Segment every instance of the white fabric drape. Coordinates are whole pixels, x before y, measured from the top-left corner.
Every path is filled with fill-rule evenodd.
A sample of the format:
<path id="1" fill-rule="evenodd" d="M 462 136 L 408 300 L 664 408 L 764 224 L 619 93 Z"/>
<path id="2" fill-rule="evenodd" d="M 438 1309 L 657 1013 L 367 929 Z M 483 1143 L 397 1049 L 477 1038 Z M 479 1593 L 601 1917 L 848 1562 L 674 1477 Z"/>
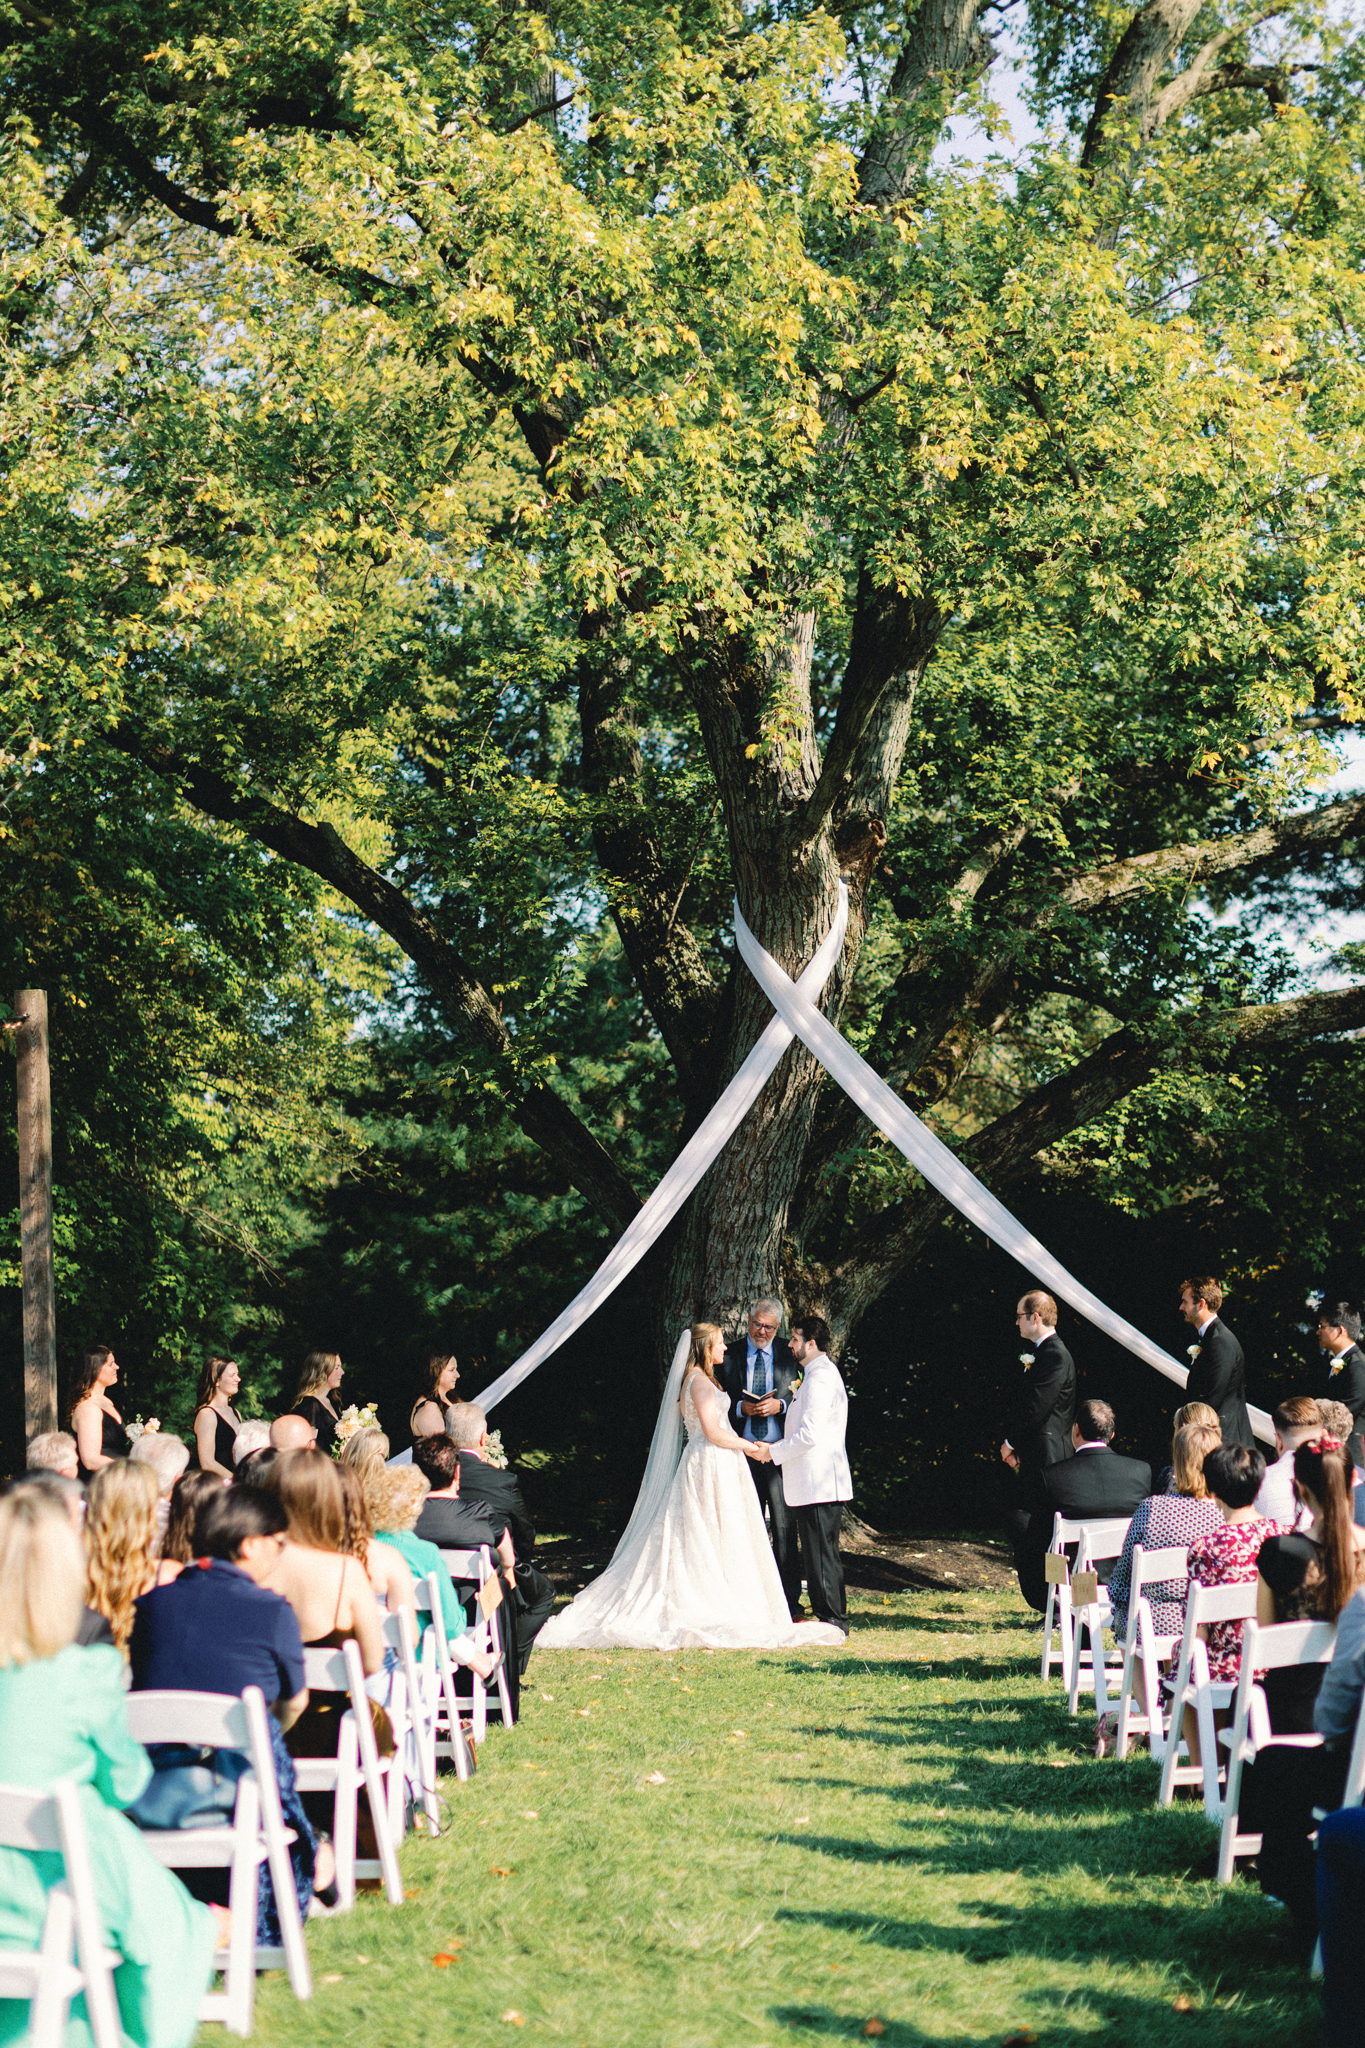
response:
<path id="1" fill-rule="evenodd" d="M 926 1181 L 1042 1284 L 1119 1343 L 1183 1389 L 1189 1370 L 1075 1279 L 890 1089 L 818 1010 L 753 935 L 735 902 L 735 927 L 740 953 L 782 1018 L 880 1132 L 884 1132 Z M 1247 1407 L 1254 1433 L 1265 1442 L 1274 1442 L 1273 1424 L 1264 1410 Z"/>
<path id="2" fill-rule="evenodd" d="M 591 1316 L 636 1265 L 677 1212 L 743 1120 L 792 1039 L 793 1031 L 780 1017 L 774 1016 L 725 1091 L 591 1279 L 535 1343 L 478 1397 L 479 1405 L 489 1411 L 537 1368 Z M 794 986 L 807 998 L 819 996 L 842 949 L 848 910 L 846 891 L 841 890 L 835 923 Z"/>

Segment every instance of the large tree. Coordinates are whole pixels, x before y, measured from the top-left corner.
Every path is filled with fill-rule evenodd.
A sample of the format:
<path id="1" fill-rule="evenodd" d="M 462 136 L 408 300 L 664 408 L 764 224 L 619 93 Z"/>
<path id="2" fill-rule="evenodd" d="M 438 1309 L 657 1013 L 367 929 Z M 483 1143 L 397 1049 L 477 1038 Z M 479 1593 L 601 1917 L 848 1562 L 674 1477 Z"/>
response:
<path id="1" fill-rule="evenodd" d="M 529 1135 L 614 1230 L 639 1200 L 605 1118 L 586 1122 L 555 1084 L 557 999 L 583 927 L 609 908 L 641 1000 L 673 1063 L 675 1142 L 699 1122 L 767 1019 L 727 940 L 729 898 L 793 973 L 828 928 L 842 871 L 853 909 L 825 1006 L 996 1185 L 1154 1079 L 1365 1025 L 1365 988 L 1316 989 L 1208 907 L 1298 900 L 1356 848 L 1362 804 L 1316 801 L 1332 734 L 1356 723 L 1362 566 L 1361 141 L 1354 49 L 1336 13 L 1149 1 L 1135 12 L 1033 3 L 1027 30 L 1055 140 L 1018 165 L 945 162 L 948 119 L 983 102 L 993 58 L 987 0 L 913 7 L 369 5 L 0 0 L 9 128 L 3 626 L 14 774 L 58 775 L 77 744 L 136 761 L 167 807 L 188 806 L 317 878 L 402 948 L 451 1032 L 451 1065 Z M 914 1258 L 941 1207 L 793 1049 L 667 1245 L 660 1311 L 732 1316 L 757 1289 L 814 1290 L 843 1332 Z"/>

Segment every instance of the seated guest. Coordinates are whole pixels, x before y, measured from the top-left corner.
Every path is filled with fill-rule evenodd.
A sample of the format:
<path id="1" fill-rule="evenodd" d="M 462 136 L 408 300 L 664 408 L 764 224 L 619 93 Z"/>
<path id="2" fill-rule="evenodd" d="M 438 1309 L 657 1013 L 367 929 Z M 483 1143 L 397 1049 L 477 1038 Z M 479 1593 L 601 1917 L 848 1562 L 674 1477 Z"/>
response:
<path id="1" fill-rule="evenodd" d="M 191 1898 L 179 1879 L 157 1861 L 119 1809 L 140 1795 L 152 1773 L 146 1753 L 127 1732 L 122 1657 L 110 1646 L 77 1647 L 74 1639 L 84 1596 L 85 1564 L 80 1542 L 63 1507 L 40 1486 L 19 1485 L 0 1498 L 0 1752 L 6 1782 L 47 1793 L 63 1781 L 75 1780 L 91 1851 L 90 1861 L 103 1934 L 122 1959 L 114 1973 L 122 2035 L 140 2048 L 188 2048 L 195 2038 L 220 1931 L 226 1941 L 228 1915 L 211 1913 Z M 41 1940 L 49 1887 L 61 1878 L 61 1858 L 53 1853 L 0 1846 L 0 1910 L 5 1944 L 36 1950 Z M 22 2040 L 28 2018 L 21 2005 L 2 2006 L 5 2040 Z M 79 2005 L 72 2014 L 67 2041 L 89 2040 Z"/>
<path id="2" fill-rule="evenodd" d="M 171 1496 L 157 1580 L 158 1585 L 167 1585 L 201 1554 L 195 1543 L 199 1513 L 208 1500 L 224 1490 L 224 1483 L 215 1474 L 186 1469 L 177 1481 Z"/>
<path id="3" fill-rule="evenodd" d="M 1256 1505 L 1261 1515 L 1286 1530 L 1307 1526 L 1308 1517 L 1294 1494 L 1293 1458 L 1300 1445 L 1321 1436 L 1324 1426 L 1317 1402 L 1310 1396 L 1293 1396 L 1280 1403 L 1272 1412 L 1276 1457 L 1267 1467 Z"/>
<path id="4" fill-rule="evenodd" d="M 415 1525 L 429 1490 L 427 1479 L 413 1466 L 391 1470 L 383 1460 L 372 1460 L 362 1469 L 361 1480 L 377 1542 L 396 1549 L 415 1579 L 424 1580 L 435 1573 L 443 1623 L 453 1660 L 476 1671 L 486 1682 L 496 1670 L 502 1658 L 476 1649 L 468 1632 L 464 1612 L 439 1549 L 415 1535 Z"/>
<path id="5" fill-rule="evenodd" d="M 1117 1454 L 1110 1447 L 1116 1425 L 1113 1407 L 1099 1399 L 1081 1402 L 1072 1431 L 1074 1456 L 1049 1466 L 1036 1475 L 1035 1504 L 1029 1519 L 1027 1539 L 1017 1552 L 1020 1588 L 1029 1604 L 1042 1614 L 1046 1609 L 1045 1555 L 1051 1540 L 1055 1513 L 1060 1512 L 1066 1519 L 1102 1519 L 1131 1515 L 1151 1491 L 1151 1469 L 1145 1462 Z M 1099 1568 L 1102 1578 L 1110 1567 L 1102 1562 Z"/>
<path id="6" fill-rule="evenodd" d="M 235 1438 L 243 1420 L 232 1402 L 240 1387 L 240 1372 L 235 1360 L 215 1355 L 207 1360 L 200 1376 L 193 1422 L 194 1462 L 198 1469 L 213 1473 L 227 1481 L 231 1481 Z"/>
<path id="7" fill-rule="evenodd" d="M 332 1648 L 355 1639 L 367 1679 L 375 1678 L 385 1670 L 385 1648 L 377 1601 L 362 1561 L 350 1552 L 355 1530 L 347 1509 L 346 1490 L 334 1459 L 314 1447 L 279 1456 L 267 1476 L 266 1487 L 277 1495 L 287 1515 L 289 1540 L 268 1583 L 293 1607 L 305 1646 Z M 348 1708 L 345 1694 L 318 1693 L 286 1736 L 294 1756 L 334 1756 L 337 1752 L 340 1717 Z M 384 1706 L 372 1698 L 371 1709 L 380 1755 L 392 1756 L 396 1745 Z M 331 1795 L 304 1796 L 316 1825 L 325 1825 Z"/>
<path id="8" fill-rule="evenodd" d="M 1146 1552 L 1169 1547 L 1186 1548 L 1223 1525 L 1223 1511 L 1209 1493 L 1204 1470 L 1207 1455 L 1220 1447 L 1221 1433 L 1216 1420 L 1212 1425 L 1196 1423 L 1177 1428 L 1172 1441 L 1173 1493 L 1155 1493 L 1141 1502 L 1133 1514 L 1122 1553 L 1110 1574 L 1109 1589 L 1115 1635 L 1122 1639 L 1127 1633 L 1133 1550 L 1140 1544 Z M 1150 1585 L 1146 1591 L 1157 1636 L 1179 1636 L 1183 1633 L 1187 1582 L 1181 1580 Z"/>
<path id="9" fill-rule="evenodd" d="M 1301 1955 L 1306 1961 L 1318 1932 L 1314 1856 L 1311 1837 L 1315 1827 L 1314 1809 L 1332 1814 L 1341 1804 L 1354 1735 L 1365 1691 L 1365 1591 L 1357 1590 L 1341 1609 L 1332 1660 L 1321 1672 L 1321 1682 L 1313 1708 L 1312 1729 L 1324 1739 L 1321 1747 L 1306 1748 L 1274 1743 L 1263 1749 L 1244 1774 L 1244 1788 L 1250 1780 L 1252 1805 L 1248 1810 L 1245 1790 L 1240 1803 L 1239 1828 L 1254 1825 L 1263 1835 L 1257 1870 L 1263 1890 L 1290 1907 Z M 1360 1927 L 1355 1927 L 1354 1942 L 1359 1951 Z"/>
<path id="10" fill-rule="evenodd" d="M 553 1611 L 556 1597 L 552 1581 L 531 1562 L 537 1534 L 515 1472 L 488 1462 L 486 1413 L 474 1403 L 458 1402 L 447 1409 L 447 1430 L 459 1450 L 460 1498 L 466 1502 L 477 1501 L 488 1507 L 494 1519 L 505 1518 L 516 1558 L 515 1567 L 519 1669 L 524 1677 L 535 1638 Z"/>
<path id="11" fill-rule="evenodd" d="M 201 1498 L 195 1546 L 199 1567 L 139 1598 L 130 1645 L 134 1689 L 195 1691 L 239 1696 L 248 1684 L 260 1688 L 270 1709 L 269 1728 L 285 1823 L 297 1832 L 291 1851 L 301 1916 L 306 1917 L 316 1881 L 321 1891 L 331 1886 L 335 1868 L 329 1843 L 320 1851 L 296 1789 L 294 1766 L 283 1739 L 308 1703 L 298 1619 L 287 1602 L 266 1586 L 285 1546 L 286 1514 L 278 1498 L 262 1489 L 213 1486 Z M 278 1947 L 281 1939 L 269 1866 L 263 1866 L 258 1901 L 257 1944 Z M 211 1885 L 226 1884 L 227 1873 L 205 1873 Z"/>
<path id="12" fill-rule="evenodd" d="M 1365 2040 L 1365 1949 L 1359 1936 L 1365 1923 L 1365 1807 L 1329 1812 L 1318 1828 L 1316 1862 L 1317 1907 L 1322 1951 L 1325 2048 L 1361 2048 Z"/>
<path id="13" fill-rule="evenodd" d="M 1317 1405 L 1326 1432 L 1345 1444 L 1352 1462 L 1351 1483 L 1353 1494 L 1353 1518 L 1358 1523 L 1365 1523 L 1365 1476 L 1360 1461 L 1351 1450 L 1351 1439 L 1355 1424 L 1352 1412 L 1344 1402 L 1319 1398 Z"/>
<path id="14" fill-rule="evenodd" d="M 1325 1435 L 1299 1446 L 1294 1458 L 1295 1494 L 1312 1518 L 1305 1532 L 1276 1533 L 1263 1543 L 1258 1558 L 1257 1620 L 1262 1624 L 1309 1619 L 1335 1620 L 1365 1576 L 1365 1531 L 1352 1522 L 1350 1512 L 1350 1459 L 1343 1444 Z M 1272 1728 L 1276 1734 L 1300 1734 L 1312 1731 L 1312 1707 L 1324 1667 L 1313 1665 L 1266 1672 L 1264 1687 Z"/>
<path id="15" fill-rule="evenodd" d="M 256 1417 L 244 1422 L 234 1437 L 232 1449 L 232 1460 L 234 1472 L 244 1457 L 255 1451 L 269 1447 L 271 1425 L 263 1418 Z"/>
<path id="16" fill-rule="evenodd" d="M 337 1424 L 340 1418 L 333 1398 L 338 1392 L 344 1371 L 341 1359 L 336 1353 L 313 1351 L 304 1358 L 293 1413 L 303 1418 L 316 1432 L 316 1447 L 329 1456 L 337 1443 Z M 294 1447 L 282 1443 L 272 1434 L 272 1441 L 281 1449 Z"/>
<path id="17" fill-rule="evenodd" d="M 519 1663 L 514 1599 L 516 1558 L 506 1520 L 491 1511 L 481 1502 L 460 1499 L 461 1469 L 458 1450 L 452 1438 L 445 1432 L 419 1439 L 413 1446 L 413 1462 L 431 1487 L 416 1524 L 416 1536 L 440 1549 L 472 1549 L 487 1545 L 500 1560 L 504 1597 L 496 1611 L 495 1622 L 498 1643 L 507 1663 L 506 1677 L 515 1716 L 519 1709 Z"/>
<path id="18" fill-rule="evenodd" d="M 238 1463 L 234 1472 L 233 1485 L 265 1486 L 269 1473 L 283 1454 L 270 1443 L 259 1449 L 247 1451 Z"/>
<path id="19" fill-rule="evenodd" d="M 1217 1412 L 1204 1401 L 1186 1402 L 1174 1412 L 1172 1424 L 1173 1432 L 1192 1424 L 1205 1424 L 1217 1430 L 1221 1442 L 1221 1428 Z M 1169 1462 L 1157 1475 L 1154 1486 L 1154 1493 L 1159 1494 L 1176 1492 L 1173 1465 Z"/>
<path id="20" fill-rule="evenodd" d="M 48 1469 L 38 1468 L 26 1472 L 21 1479 L 12 1482 L 10 1490 L 21 1486 L 34 1488 L 59 1505 L 68 1516 L 72 1529 L 83 1542 L 86 1510 L 85 1490 L 79 1481 Z M 97 1644 L 116 1647 L 107 1617 L 88 1604 L 82 1607 L 75 1638 L 76 1644 L 82 1648 Z"/>
<path id="21" fill-rule="evenodd" d="M 268 1431 L 268 1445 L 281 1453 L 316 1447 L 318 1432 L 313 1423 L 300 1414 L 291 1412 L 273 1419 Z"/>
<path id="22" fill-rule="evenodd" d="M 347 1444 L 338 1463 L 338 1470 L 346 1496 L 349 1552 L 363 1563 L 375 1594 L 390 1614 L 404 1608 L 411 1616 L 416 1632 L 417 1614 L 412 1575 L 405 1561 L 393 1548 L 377 1542 L 360 1473 L 355 1461 L 346 1459 Z M 388 1440 L 376 1431 L 386 1446 Z"/>
<path id="23" fill-rule="evenodd" d="M 1260 1452 L 1235 1445 L 1215 1447 L 1205 1455 L 1204 1479 L 1221 1512 L 1221 1523 L 1189 1546 L 1189 1582 L 1207 1587 L 1252 1583 L 1257 1579 L 1259 1547 L 1268 1535 L 1281 1533 L 1277 1524 L 1267 1521 L 1260 1512 L 1259 1495 L 1266 1464 Z M 1243 1622 L 1232 1620 L 1210 1624 L 1203 1629 L 1210 1676 L 1215 1682 L 1236 1684 L 1239 1674 Z M 1198 1728 L 1194 1712 L 1186 1708 L 1183 1730 L 1192 1763 L 1200 1763 Z M 1226 1725 L 1229 1715 L 1224 1711 L 1215 1715 L 1216 1726 Z"/>
<path id="24" fill-rule="evenodd" d="M 91 1480 L 85 1524 L 89 1580 L 89 1604 L 108 1620 L 116 1646 L 125 1653 L 132 1627 L 135 1600 L 157 1582 L 159 1488 L 155 1474 L 149 1466 L 124 1459 L 107 1463 Z"/>
<path id="25" fill-rule="evenodd" d="M 190 1459 L 189 1449 L 182 1439 L 172 1434 L 158 1431 L 145 1433 L 131 1446 L 130 1463 L 147 1465 L 157 1477 L 160 1498 L 158 1506 L 158 1555 L 164 1554 L 164 1540 L 171 1492 Z"/>
<path id="26" fill-rule="evenodd" d="M 36 1435 L 28 1445 L 26 1456 L 26 1469 L 30 1471 L 49 1471 L 74 1481 L 79 1478 L 76 1442 L 74 1436 L 62 1431 L 48 1431 Z"/>

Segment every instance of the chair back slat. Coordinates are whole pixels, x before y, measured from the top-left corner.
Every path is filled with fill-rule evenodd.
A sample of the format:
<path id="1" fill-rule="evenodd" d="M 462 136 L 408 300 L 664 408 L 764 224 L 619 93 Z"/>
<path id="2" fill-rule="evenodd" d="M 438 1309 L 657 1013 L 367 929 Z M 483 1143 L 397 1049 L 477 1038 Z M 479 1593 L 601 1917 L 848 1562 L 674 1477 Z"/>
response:
<path id="1" fill-rule="evenodd" d="M 1083 1519 L 1076 1525 L 1079 1529 L 1077 1567 L 1081 1569 L 1093 1562 L 1118 1557 L 1122 1554 L 1132 1517 L 1110 1518 Z"/>
<path id="2" fill-rule="evenodd" d="M 129 1732 L 140 1744 L 173 1743 L 247 1751 L 251 1742 L 245 1710 L 240 1697 L 210 1693 L 166 1690 L 129 1693 L 126 1699 Z"/>
<path id="3" fill-rule="evenodd" d="M 36 1851 L 61 1852 L 62 1844 L 57 1808 L 52 1793 L 0 1784 L 0 1846 Z"/>
<path id="4" fill-rule="evenodd" d="M 343 1648 L 304 1647 L 305 1680 L 310 1690 L 323 1691 L 347 1691 L 349 1687 L 346 1661 Z"/>
<path id="5" fill-rule="evenodd" d="M 1206 1587 L 1196 1582 L 1191 1582 L 1186 1611 L 1186 1636 L 1191 1637 L 1198 1628 L 1214 1622 L 1237 1620 L 1253 1620 L 1256 1612 L 1256 1581 Z"/>
<path id="6" fill-rule="evenodd" d="M 1336 1622 L 1323 1620 L 1301 1620 L 1257 1627 L 1254 1642 L 1254 1666 L 1257 1672 L 1330 1661 L 1335 1642 Z"/>
<path id="7" fill-rule="evenodd" d="M 1188 1547 L 1174 1546 L 1147 1551 L 1141 1546 L 1135 1546 L 1132 1582 L 1135 1591 L 1148 1584 L 1188 1579 Z"/>
<path id="8" fill-rule="evenodd" d="M 482 1548 L 466 1549 L 449 1549 L 443 1548 L 440 1553 L 452 1579 L 475 1581 L 480 1579 L 485 1552 Z"/>

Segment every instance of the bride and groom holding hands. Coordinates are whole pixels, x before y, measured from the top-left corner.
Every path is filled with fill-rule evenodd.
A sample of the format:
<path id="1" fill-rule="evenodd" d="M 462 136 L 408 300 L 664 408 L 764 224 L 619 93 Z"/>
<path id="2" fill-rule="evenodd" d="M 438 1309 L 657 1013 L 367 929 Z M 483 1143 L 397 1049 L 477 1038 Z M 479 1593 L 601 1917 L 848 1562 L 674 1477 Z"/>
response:
<path id="1" fill-rule="evenodd" d="M 746 1336 L 727 1343 L 718 1325 L 698 1322 L 683 1334 L 670 1371 L 641 1488 L 629 1523 L 606 1570 L 545 1626 L 538 1640 L 544 1648 L 770 1648 L 842 1643 L 848 1634 L 845 1589 L 838 1548 L 841 1507 L 853 1494 L 845 1444 L 848 1394 L 830 1352 L 829 1325 L 811 1313 L 796 1319 L 787 1343 L 780 1340 L 781 1303 L 764 1299 L 753 1306 Z M 799 1606 L 803 1561 L 813 1620 L 803 1619 Z"/>

